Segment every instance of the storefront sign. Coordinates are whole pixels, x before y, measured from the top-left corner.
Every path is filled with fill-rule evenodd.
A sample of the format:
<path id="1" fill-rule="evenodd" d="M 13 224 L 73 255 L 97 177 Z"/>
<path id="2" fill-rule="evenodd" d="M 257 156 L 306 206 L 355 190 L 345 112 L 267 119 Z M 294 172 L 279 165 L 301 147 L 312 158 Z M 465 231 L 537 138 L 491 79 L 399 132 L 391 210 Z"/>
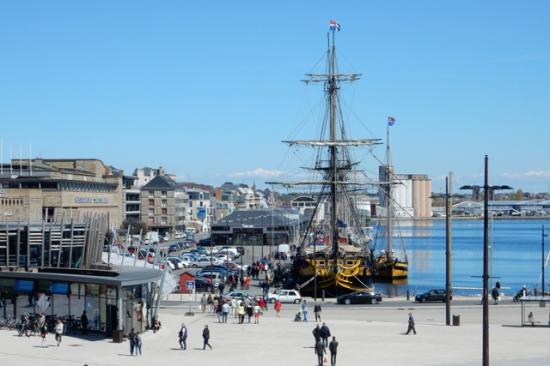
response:
<path id="1" fill-rule="evenodd" d="M 195 281 L 186 281 L 186 286 L 188 290 L 193 290 L 195 287 Z"/>
<path id="2" fill-rule="evenodd" d="M 78 204 L 108 204 L 108 198 L 106 197 L 83 197 L 78 196 L 74 197 L 74 202 Z"/>

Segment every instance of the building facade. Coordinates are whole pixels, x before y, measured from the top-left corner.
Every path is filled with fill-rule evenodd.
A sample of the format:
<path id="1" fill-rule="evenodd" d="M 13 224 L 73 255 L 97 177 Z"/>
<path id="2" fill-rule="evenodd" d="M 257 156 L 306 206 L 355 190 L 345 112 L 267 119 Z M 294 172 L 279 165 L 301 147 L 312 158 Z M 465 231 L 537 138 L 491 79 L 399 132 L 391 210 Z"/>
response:
<path id="1" fill-rule="evenodd" d="M 1 164 L 0 169 L 0 216 L 2 222 L 25 222 L 58 221 L 82 220 L 84 216 L 108 214 L 110 226 L 120 226 L 123 218 L 122 187 L 122 173 L 118 170 L 105 164 L 97 159 L 43 159 L 19 160 L 13 159 L 10 164 Z"/>
<path id="2" fill-rule="evenodd" d="M 150 231 L 157 231 L 162 234 L 184 230 L 185 214 L 185 204 L 186 198 L 184 190 L 178 186 L 176 182 L 167 176 L 159 175 L 154 178 L 141 188 L 140 195 L 141 205 L 140 203 L 141 216 L 141 220 L 147 224 Z"/>

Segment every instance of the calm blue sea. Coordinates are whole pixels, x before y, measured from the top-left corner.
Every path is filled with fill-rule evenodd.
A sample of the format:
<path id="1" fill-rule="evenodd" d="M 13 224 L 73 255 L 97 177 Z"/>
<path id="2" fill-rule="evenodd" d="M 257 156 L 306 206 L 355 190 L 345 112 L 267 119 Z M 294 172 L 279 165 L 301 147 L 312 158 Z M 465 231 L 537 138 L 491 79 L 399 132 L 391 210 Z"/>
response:
<path id="1" fill-rule="evenodd" d="M 526 284 L 528 288 L 540 287 L 541 261 L 542 224 L 546 226 L 546 233 L 550 232 L 550 220 L 495 220 L 490 223 L 490 275 L 499 278 L 492 280 L 492 284 L 499 279 L 503 287 L 511 287 L 505 293 L 514 292 Z M 399 222 L 399 230 L 394 230 L 401 233 L 401 238 L 394 238 L 394 247 L 398 253 L 403 244 L 406 249 L 409 261 L 409 278 L 406 284 L 394 285 L 375 284 L 377 289 L 387 294 L 404 294 L 408 287 L 414 294 L 432 288 L 445 288 L 445 220 L 433 220 L 422 222 Z M 454 220 L 453 225 L 452 271 L 453 275 L 453 287 L 474 288 L 482 288 L 482 279 L 473 277 L 482 275 L 483 265 L 483 220 Z M 467 290 L 455 289 L 454 293 L 467 294 L 479 294 L 481 290 Z M 550 247 L 550 238 L 546 237 L 546 256 Z M 547 288 L 550 280 L 548 268 L 545 275 Z M 384 238 L 380 239 L 379 246 L 385 246 Z"/>

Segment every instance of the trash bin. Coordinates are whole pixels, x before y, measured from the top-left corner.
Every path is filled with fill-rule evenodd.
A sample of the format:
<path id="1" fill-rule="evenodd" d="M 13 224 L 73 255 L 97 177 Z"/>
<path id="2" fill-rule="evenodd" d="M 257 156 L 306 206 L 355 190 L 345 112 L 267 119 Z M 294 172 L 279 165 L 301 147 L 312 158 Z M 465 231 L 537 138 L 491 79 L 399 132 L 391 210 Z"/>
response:
<path id="1" fill-rule="evenodd" d="M 116 343 L 122 343 L 124 340 L 124 334 L 123 330 L 114 330 L 113 333 L 113 342 Z"/>
<path id="2" fill-rule="evenodd" d="M 452 323 L 453 326 L 460 326 L 460 315 L 453 315 L 452 320 L 453 320 Z"/>

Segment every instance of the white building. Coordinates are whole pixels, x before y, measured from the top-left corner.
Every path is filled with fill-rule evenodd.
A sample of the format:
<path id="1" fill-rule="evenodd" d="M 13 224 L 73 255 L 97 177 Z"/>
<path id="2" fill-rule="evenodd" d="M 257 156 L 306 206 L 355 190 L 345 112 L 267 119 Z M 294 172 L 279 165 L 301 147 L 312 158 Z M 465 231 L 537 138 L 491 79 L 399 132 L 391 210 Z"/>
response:
<path id="1" fill-rule="evenodd" d="M 314 213 L 317 200 L 316 198 L 309 196 L 299 196 L 289 201 L 292 208 L 299 210 L 300 214 L 309 217 Z M 321 202 L 315 214 L 314 221 L 316 223 L 320 223 L 324 219 L 325 213 L 325 203 Z"/>
<path id="2" fill-rule="evenodd" d="M 166 173 L 163 167 L 155 168 L 145 167 L 143 168 L 139 168 L 135 169 L 133 176 L 137 178 L 134 183 L 135 188 L 141 188 L 157 176 L 162 175 L 167 176 L 172 180 L 176 181 L 176 175 Z"/>

